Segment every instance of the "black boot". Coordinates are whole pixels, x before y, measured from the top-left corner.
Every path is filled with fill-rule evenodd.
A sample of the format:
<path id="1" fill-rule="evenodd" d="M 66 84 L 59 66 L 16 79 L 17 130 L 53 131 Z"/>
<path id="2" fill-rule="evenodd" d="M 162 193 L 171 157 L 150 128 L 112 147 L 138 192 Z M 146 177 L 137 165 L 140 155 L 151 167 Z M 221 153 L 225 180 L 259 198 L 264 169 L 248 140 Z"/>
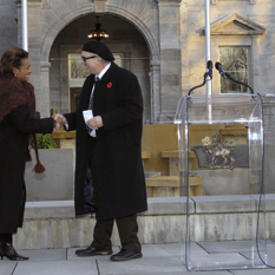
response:
<path id="1" fill-rule="evenodd" d="M 3 257 L 7 257 L 9 260 L 16 261 L 22 261 L 27 260 L 30 258 L 22 256 L 18 254 L 14 248 L 11 243 L 3 242 L 1 242 L 0 245 L 0 256 L 2 261 L 3 259 Z"/>

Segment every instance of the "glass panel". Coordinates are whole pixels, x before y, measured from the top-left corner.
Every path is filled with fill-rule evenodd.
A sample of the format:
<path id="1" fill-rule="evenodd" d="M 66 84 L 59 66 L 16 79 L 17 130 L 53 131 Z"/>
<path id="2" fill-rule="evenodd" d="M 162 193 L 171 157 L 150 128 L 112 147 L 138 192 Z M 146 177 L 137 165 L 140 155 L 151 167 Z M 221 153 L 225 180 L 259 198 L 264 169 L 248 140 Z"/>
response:
<path id="1" fill-rule="evenodd" d="M 211 118 L 207 112 L 205 97 L 199 96 L 183 96 L 179 102 L 175 122 L 178 126 L 179 156 L 179 171 L 182 195 L 186 200 L 186 220 L 183 226 L 185 230 L 184 257 L 186 268 L 193 271 L 263 268 L 267 267 L 262 260 L 267 261 L 266 227 L 265 218 L 265 204 L 264 187 L 262 174 L 263 168 L 263 139 L 262 108 L 260 96 L 252 96 L 248 94 L 221 94 L 211 96 Z M 189 192 L 193 176 L 202 177 L 204 197 L 195 197 Z M 198 161 L 198 167 L 197 171 L 191 171 L 188 156 L 194 150 Z M 206 251 L 205 255 L 200 255 L 198 247 L 202 248 Z M 215 240 L 219 240 L 218 245 Z"/>
<path id="2" fill-rule="evenodd" d="M 223 67 L 224 71 L 229 73 L 235 79 L 248 84 L 248 65 L 249 47 L 220 47 L 220 61 Z M 237 84 L 225 78 L 221 78 L 221 93 L 230 93 L 235 92 L 240 93 L 247 92 L 247 87 Z"/>

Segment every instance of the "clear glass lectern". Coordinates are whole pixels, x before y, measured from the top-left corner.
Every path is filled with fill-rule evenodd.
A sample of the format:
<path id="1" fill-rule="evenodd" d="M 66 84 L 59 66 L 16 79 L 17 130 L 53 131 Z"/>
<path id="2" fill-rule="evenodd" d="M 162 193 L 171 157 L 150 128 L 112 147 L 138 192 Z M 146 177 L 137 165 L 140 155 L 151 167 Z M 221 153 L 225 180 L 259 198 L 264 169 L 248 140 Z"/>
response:
<path id="1" fill-rule="evenodd" d="M 265 215 L 265 203 L 263 177 L 263 134 L 262 103 L 260 95 L 238 94 L 216 94 L 210 97 L 200 96 L 183 96 L 179 99 L 175 121 L 178 126 L 179 157 L 180 193 L 186 198 L 186 214 L 184 252 L 184 260 L 187 269 L 195 271 L 211 270 L 234 269 L 266 268 L 267 254 Z M 247 223 L 241 229 L 236 225 L 234 238 L 226 240 L 227 244 L 227 250 L 210 253 L 202 257 L 196 253 L 196 246 L 202 247 L 201 243 L 222 242 L 221 238 L 217 240 L 200 237 L 204 234 L 196 234 L 200 223 L 204 217 L 196 213 L 192 207 L 192 199 L 190 195 L 190 180 L 189 159 L 190 149 L 200 150 L 205 163 L 201 168 L 202 175 L 219 174 L 228 171 L 233 174 L 235 169 L 244 171 L 248 176 L 239 179 L 239 188 L 244 185 L 242 196 L 246 196 L 247 209 L 245 215 Z M 203 129 L 215 126 L 219 129 L 223 129 L 230 125 L 238 125 L 247 130 L 246 144 L 232 144 L 221 141 L 221 137 L 217 134 L 211 137 L 202 135 L 201 144 L 193 147 L 190 140 L 190 128 L 194 125 L 201 125 Z M 246 230 L 245 239 L 237 234 L 242 231 Z M 214 232 L 218 236 L 225 236 L 227 232 Z M 224 202 L 228 200 L 227 194 L 223 193 Z M 240 242 L 242 242 L 242 253 L 237 253 L 240 249 Z M 219 214 L 223 222 L 227 220 L 222 218 L 222 210 Z M 215 230 L 222 228 L 226 230 L 226 226 L 221 227 L 217 226 Z M 241 160 L 247 153 L 247 161 Z M 228 188 L 231 198 L 233 193 Z M 203 179 L 203 186 L 207 180 Z M 241 195 L 237 191 L 236 196 Z M 216 188 L 212 186 L 213 192 Z M 215 196 L 211 197 L 215 200 Z"/>

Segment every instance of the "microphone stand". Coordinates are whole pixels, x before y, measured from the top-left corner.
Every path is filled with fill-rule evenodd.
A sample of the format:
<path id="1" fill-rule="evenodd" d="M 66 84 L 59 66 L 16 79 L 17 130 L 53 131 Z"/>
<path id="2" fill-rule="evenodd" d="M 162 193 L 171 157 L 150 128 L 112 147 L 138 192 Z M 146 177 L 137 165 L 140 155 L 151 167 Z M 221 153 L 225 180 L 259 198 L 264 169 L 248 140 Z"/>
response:
<path id="1" fill-rule="evenodd" d="M 212 78 L 212 61 L 208 61 L 207 63 L 207 67 L 208 71 L 204 73 L 204 78 L 203 83 L 202 83 L 199 85 L 194 86 L 188 91 L 188 95 L 189 97 L 194 90 L 204 86 L 208 80 L 208 76 L 211 80 Z"/>

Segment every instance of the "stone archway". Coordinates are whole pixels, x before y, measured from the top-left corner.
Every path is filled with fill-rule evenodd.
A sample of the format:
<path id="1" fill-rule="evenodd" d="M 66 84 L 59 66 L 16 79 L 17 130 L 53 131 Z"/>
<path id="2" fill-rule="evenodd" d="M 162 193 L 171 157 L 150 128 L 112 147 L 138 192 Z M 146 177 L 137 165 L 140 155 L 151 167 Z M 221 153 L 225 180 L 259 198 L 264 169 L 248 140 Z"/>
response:
<path id="1" fill-rule="evenodd" d="M 74 10 L 70 13 L 66 14 L 63 18 L 60 18 L 47 27 L 49 29 L 44 31 L 45 35 L 42 39 L 41 52 L 41 58 L 42 62 L 48 62 L 49 54 L 53 43 L 59 33 L 69 24 L 78 18 L 94 12 L 96 12 L 89 7 L 81 8 Z M 135 26 L 140 32 L 144 37 L 150 51 L 151 59 L 154 60 L 159 60 L 160 56 L 159 46 L 156 38 L 156 34 L 155 37 L 150 30 L 143 21 L 129 11 L 124 10 L 114 6 L 110 6 L 110 8 L 105 12 L 111 13 L 124 18 L 130 22 L 135 25 Z"/>
<path id="2" fill-rule="evenodd" d="M 157 38 L 158 34 L 151 30 L 140 18 L 130 11 L 114 5 L 107 5 L 104 13 L 115 15 L 131 23 L 142 35 L 147 45 L 150 55 L 150 70 L 149 74 L 150 78 L 150 106 L 151 104 L 150 113 L 150 122 L 155 122 L 158 115 L 158 108 L 160 100 L 160 54 L 158 40 Z M 66 13 L 63 17 L 61 16 L 53 21 L 44 31 L 44 35 L 42 39 L 41 48 L 41 81 L 43 85 L 44 92 L 50 92 L 49 79 L 49 70 L 50 66 L 49 59 L 51 49 L 56 38 L 63 29 L 71 23 L 79 18 L 95 12 L 95 10 L 89 6 L 81 7 Z"/>

